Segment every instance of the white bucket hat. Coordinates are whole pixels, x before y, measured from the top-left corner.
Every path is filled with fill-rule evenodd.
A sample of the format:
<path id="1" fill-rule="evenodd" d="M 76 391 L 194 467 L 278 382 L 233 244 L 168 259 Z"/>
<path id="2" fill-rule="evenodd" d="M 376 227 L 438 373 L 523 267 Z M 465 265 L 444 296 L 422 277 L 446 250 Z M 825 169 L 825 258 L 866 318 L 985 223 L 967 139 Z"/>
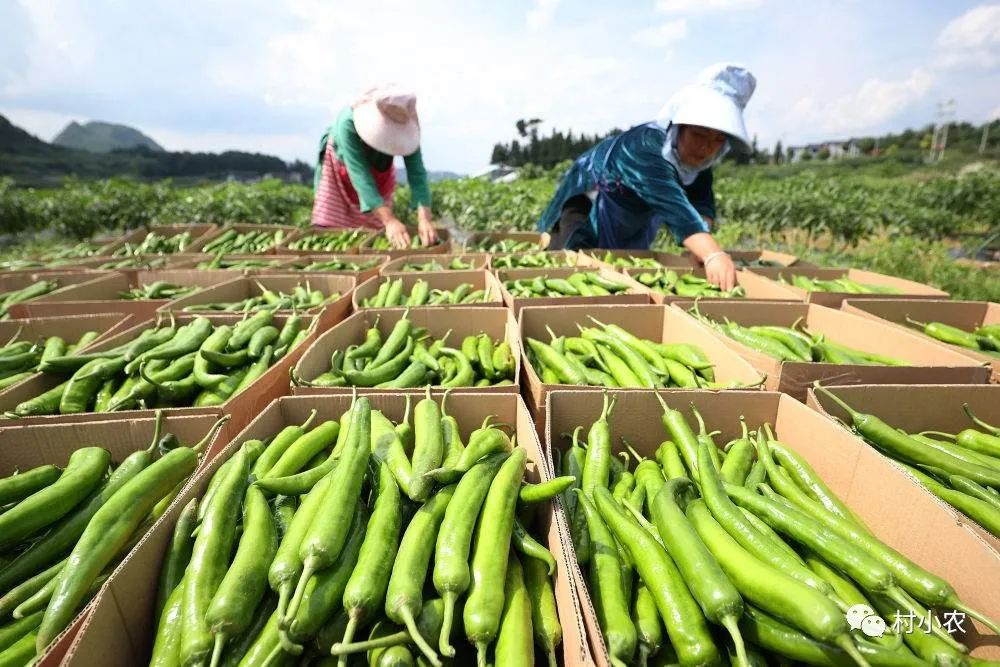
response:
<path id="1" fill-rule="evenodd" d="M 755 78 L 745 66 L 731 63 L 718 63 L 703 70 L 694 84 L 682 88 L 669 100 L 657 116 L 657 122 L 666 127 L 672 123 L 678 125 L 697 125 L 717 130 L 740 142 L 749 148 L 751 144 L 743 117 L 743 111 L 754 91 L 756 84 Z"/>
<path id="2" fill-rule="evenodd" d="M 415 152 L 420 146 L 420 129 L 416 109 L 416 97 L 414 93 L 391 84 L 371 88 L 352 104 L 355 128 L 363 141 L 380 152 L 395 156 L 406 156 Z"/>

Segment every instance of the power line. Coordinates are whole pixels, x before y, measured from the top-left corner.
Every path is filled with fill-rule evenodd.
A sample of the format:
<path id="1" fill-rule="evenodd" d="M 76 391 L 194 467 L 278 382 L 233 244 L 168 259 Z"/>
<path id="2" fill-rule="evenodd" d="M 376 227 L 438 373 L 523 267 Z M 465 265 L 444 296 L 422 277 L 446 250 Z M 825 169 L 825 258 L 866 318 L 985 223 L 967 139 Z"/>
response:
<path id="1" fill-rule="evenodd" d="M 939 161 L 943 158 L 948 138 L 948 129 L 955 114 L 956 106 L 956 101 L 952 99 L 938 101 L 937 106 L 936 119 L 932 137 L 928 162 L 934 162 Z"/>

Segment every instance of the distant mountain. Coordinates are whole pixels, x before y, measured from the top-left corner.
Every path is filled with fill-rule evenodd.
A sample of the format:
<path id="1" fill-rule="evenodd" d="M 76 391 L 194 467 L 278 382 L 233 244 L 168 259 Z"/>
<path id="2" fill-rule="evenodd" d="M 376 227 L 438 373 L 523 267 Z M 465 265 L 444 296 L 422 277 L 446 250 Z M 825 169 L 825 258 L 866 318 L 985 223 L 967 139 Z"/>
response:
<path id="1" fill-rule="evenodd" d="M 217 181 L 230 179 L 253 180 L 268 176 L 299 182 L 312 182 L 312 167 L 299 162 L 288 164 L 276 156 L 238 151 L 217 153 L 170 152 L 155 144 L 112 149 L 107 152 L 97 152 L 48 143 L 32 135 L 0 115 L 0 177 L 12 177 L 19 185 L 43 187 L 56 185 L 67 176 L 91 179 L 123 177 L 149 181 L 169 178 L 179 182 Z M 137 132 L 144 140 L 153 142 Z"/>
<path id="2" fill-rule="evenodd" d="M 146 148 L 155 152 L 165 151 L 158 143 L 138 130 L 127 126 L 99 121 L 91 121 L 82 125 L 74 121 L 66 126 L 55 138 L 52 143 L 61 146 L 98 153 L 107 153 L 114 150 L 138 148 Z"/>
<path id="3" fill-rule="evenodd" d="M 427 170 L 428 180 L 430 183 L 446 180 L 458 179 L 463 178 L 463 175 L 448 171 L 433 171 Z M 396 178 L 398 183 L 406 183 L 407 176 L 405 167 L 399 166 L 396 169 Z"/>

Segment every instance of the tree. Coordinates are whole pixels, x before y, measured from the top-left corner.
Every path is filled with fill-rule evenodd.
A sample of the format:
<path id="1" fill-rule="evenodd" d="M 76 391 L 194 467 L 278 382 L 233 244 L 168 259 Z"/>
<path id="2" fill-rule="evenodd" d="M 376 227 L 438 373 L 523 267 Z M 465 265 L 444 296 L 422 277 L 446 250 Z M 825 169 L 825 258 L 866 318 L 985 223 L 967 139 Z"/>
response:
<path id="1" fill-rule="evenodd" d="M 824 147 L 817 153 L 817 159 L 825 161 L 830 159 L 831 153 L 828 147 Z"/>
<path id="2" fill-rule="evenodd" d="M 781 164 L 784 160 L 784 154 L 782 146 L 782 141 L 778 140 L 775 145 L 773 155 L 775 164 Z"/>

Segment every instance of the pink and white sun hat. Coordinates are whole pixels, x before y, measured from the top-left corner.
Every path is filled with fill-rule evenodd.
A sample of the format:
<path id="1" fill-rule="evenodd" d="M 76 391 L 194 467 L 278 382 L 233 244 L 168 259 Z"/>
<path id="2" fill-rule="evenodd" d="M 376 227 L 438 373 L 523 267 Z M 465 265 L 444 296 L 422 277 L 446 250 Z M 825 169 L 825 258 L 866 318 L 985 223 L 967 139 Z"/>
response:
<path id="1" fill-rule="evenodd" d="M 416 108 L 416 98 L 415 94 L 394 84 L 387 84 L 371 88 L 352 104 L 355 128 L 363 141 L 378 151 L 391 155 L 405 156 L 414 153 L 420 146 L 420 128 Z"/>

